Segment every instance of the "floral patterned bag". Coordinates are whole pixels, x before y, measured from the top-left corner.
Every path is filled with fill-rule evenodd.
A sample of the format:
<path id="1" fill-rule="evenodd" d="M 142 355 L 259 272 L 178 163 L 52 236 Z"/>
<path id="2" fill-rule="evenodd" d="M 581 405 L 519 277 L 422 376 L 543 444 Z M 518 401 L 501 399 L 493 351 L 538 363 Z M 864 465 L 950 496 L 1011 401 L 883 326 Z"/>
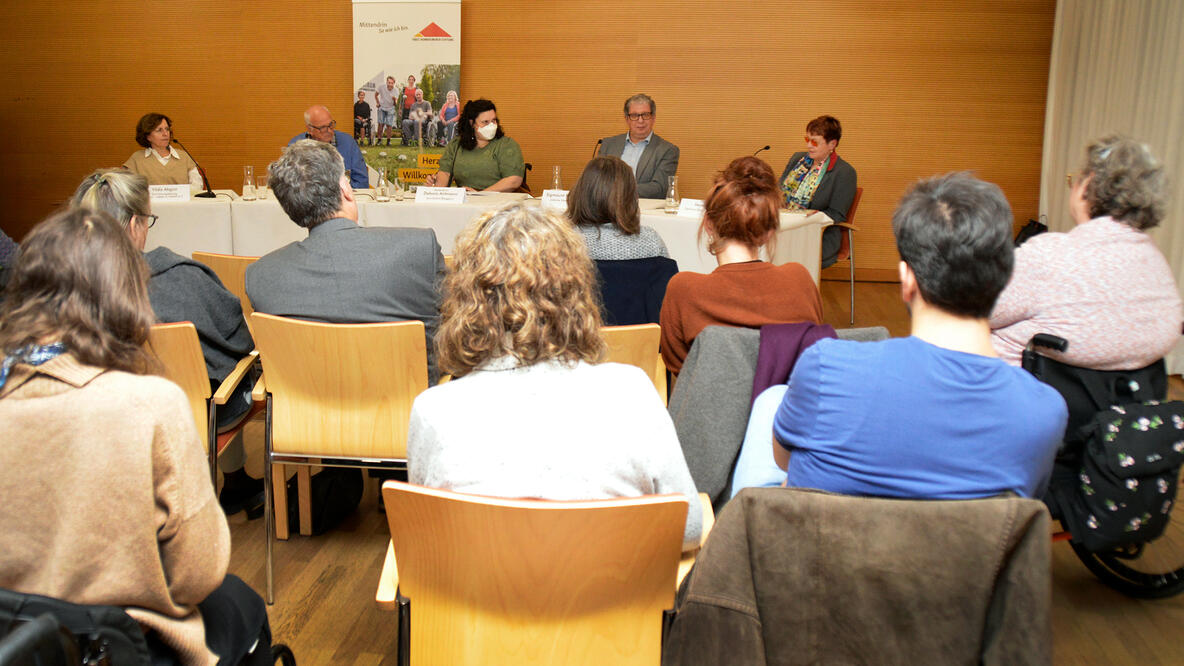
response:
<path id="1" fill-rule="evenodd" d="M 1084 427 L 1085 449 L 1080 462 L 1077 485 L 1065 484 L 1055 490 L 1062 513 L 1061 520 L 1076 540 L 1092 551 L 1108 550 L 1119 546 L 1146 542 L 1158 537 L 1166 527 L 1179 483 L 1180 468 L 1184 460 L 1184 401 L 1147 401 L 1116 405 L 1101 411 Z"/>

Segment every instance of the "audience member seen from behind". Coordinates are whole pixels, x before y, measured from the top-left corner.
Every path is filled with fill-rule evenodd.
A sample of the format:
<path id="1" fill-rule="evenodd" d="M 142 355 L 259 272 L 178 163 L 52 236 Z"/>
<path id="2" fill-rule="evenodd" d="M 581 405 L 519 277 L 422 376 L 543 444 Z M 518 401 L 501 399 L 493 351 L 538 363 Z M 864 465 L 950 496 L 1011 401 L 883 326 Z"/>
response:
<path id="1" fill-rule="evenodd" d="M 806 151 L 794 153 L 790 158 L 780 178 L 780 184 L 786 206 L 792 210 L 803 210 L 808 213 L 821 212 L 835 222 L 845 222 L 856 193 L 857 177 L 855 169 L 835 152 L 842 136 L 841 123 L 833 116 L 823 115 L 809 122 L 806 127 Z M 831 226 L 823 230 L 821 267 L 825 268 L 835 263 L 841 244 L 841 229 Z"/>
<path id="2" fill-rule="evenodd" d="M 900 257 L 901 294 L 911 313 L 911 336 L 874 343 L 821 339 L 801 354 L 786 387 L 773 387 L 762 393 L 753 409 L 766 411 L 766 425 L 762 436 L 751 435 L 743 446 L 733 481 L 735 487 L 781 484 L 853 495 L 906 498 L 971 499 L 1012 492 L 1025 497 L 1041 497 L 1066 425 L 1067 409 L 1061 395 L 1026 372 L 1002 362 L 992 349 L 987 318 L 1013 267 L 1012 211 L 999 187 L 959 172 L 918 183 L 903 197 L 892 219 Z"/>
<path id="3" fill-rule="evenodd" d="M 144 149 L 134 152 L 122 166 L 134 173 L 145 177 L 150 185 L 190 184 L 190 188 L 203 189 L 202 177 L 194 160 L 182 149 L 172 146 L 172 122 L 169 117 L 158 113 L 150 113 L 143 116 L 137 124 L 135 141 Z"/>
<path id="4" fill-rule="evenodd" d="M 682 493 L 689 503 L 683 549 L 698 547 L 702 518 L 697 495 L 670 418 L 649 377 L 637 367 L 599 361 L 605 353 L 593 268 L 580 237 L 568 221 L 552 213 L 516 204 L 480 215 L 458 238 L 453 270 L 446 281 L 440 330 L 436 342 L 441 368 L 456 378 L 419 395 L 413 404 L 408 435 L 409 478 L 412 483 L 482 495 L 570 500 Z"/>
<path id="5" fill-rule="evenodd" d="M 1024 346 L 1037 333 L 1050 333 L 1070 341 L 1065 353 L 1046 352 L 1069 364 L 1100 370 L 1140 369 L 1165 356 L 1180 337 L 1182 317 L 1181 301 L 1171 269 L 1147 231 L 1163 221 L 1168 187 L 1163 167 L 1146 145 L 1116 134 L 1095 141 L 1088 148 L 1081 171 L 1070 179 L 1069 214 L 1077 226 L 1066 233 L 1048 233 L 1033 237 L 1016 250 L 1016 271 L 996 304 L 990 319 L 995 349 L 1007 361 L 1018 366 Z"/>
<path id="6" fill-rule="evenodd" d="M 271 639 L 263 600 L 238 578 L 226 575 L 230 551 L 229 528 L 212 492 L 203 444 L 198 439 L 188 401 L 176 384 L 149 374 L 152 363 L 144 347 L 153 321 L 144 262 L 122 227 L 106 213 L 76 208 L 52 216 L 27 235 L 0 317 L 0 487 L 6 506 L 0 517 L 5 546 L 0 552 L 0 588 L 60 598 L 73 603 L 120 605 L 143 627 L 154 657 L 189 664 L 213 664 L 216 652 L 228 664 L 239 663 L 257 638 L 265 651 Z"/>
<path id="7" fill-rule="evenodd" d="M 822 311 L 819 291 L 808 271 L 800 264 L 792 263 L 776 266 L 760 259 L 761 248 L 771 249 L 779 222 L 779 196 L 773 172 L 766 163 L 752 156 L 734 159 L 723 172 L 718 173 L 706 200 L 700 235 L 706 235 L 708 248 L 720 265 L 708 275 L 682 271 L 669 281 L 661 312 L 661 353 L 667 367 L 678 374 L 694 339 L 706 326 L 719 325 L 756 328 L 766 324 L 806 322 L 821 323 Z"/>
<path id="8" fill-rule="evenodd" d="M 304 140 L 288 146 L 281 157 L 269 166 L 269 184 L 286 215 L 299 226 L 308 229 L 308 237 L 268 253 L 245 270 L 245 289 L 254 309 L 262 313 L 330 323 L 374 323 L 417 319 L 425 324 L 429 380 L 434 384 L 438 376 L 431 343 L 439 320 L 437 286 L 446 270 L 434 230 L 411 228 L 363 228 L 357 225 L 358 208 L 340 155 L 326 143 Z"/>
<path id="9" fill-rule="evenodd" d="M 478 99 L 465 103 L 458 125 L 459 137 L 448 144 L 440 159 L 438 172 L 428 176 L 425 182 L 428 186 L 461 186 L 471 191 L 513 192 L 523 184 L 525 166 L 520 146 L 511 138 L 506 136 L 500 123 L 494 103 L 486 99 Z"/>
<path id="10" fill-rule="evenodd" d="M 223 286 L 216 274 L 205 265 L 181 256 L 165 247 L 157 247 L 143 255 L 149 269 L 148 294 L 157 320 L 165 323 L 189 321 L 196 327 L 212 389 L 216 389 L 241 359 L 253 351 L 254 343 L 244 319 L 239 299 Z M 97 170 L 82 181 L 71 200 L 71 205 L 105 212 L 121 224 L 135 247 L 143 251 L 149 230 L 157 217 L 151 214 L 148 185 L 144 177 L 116 169 Z M 248 476 L 244 469 L 245 454 L 240 434 L 229 443 L 217 459 L 225 477 L 219 500 L 229 516 L 245 509 L 252 518 L 262 515 L 263 481 Z M 229 430 L 243 420 L 252 405 L 251 382 L 244 380 L 219 410 L 217 427 L 221 431 Z"/>
<path id="11" fill-rule="evenodd" d="M 660 236 L 651 228 L 640 225 L 640 212 L 636 187 L 632 170 L 618 157 L 597 157 L 588 163 L 567 197 L 568 216 L 583 235 L 590 258 L 596 261 L 641 259 L 658 256 L 669 257 L 668 251 Z"/>

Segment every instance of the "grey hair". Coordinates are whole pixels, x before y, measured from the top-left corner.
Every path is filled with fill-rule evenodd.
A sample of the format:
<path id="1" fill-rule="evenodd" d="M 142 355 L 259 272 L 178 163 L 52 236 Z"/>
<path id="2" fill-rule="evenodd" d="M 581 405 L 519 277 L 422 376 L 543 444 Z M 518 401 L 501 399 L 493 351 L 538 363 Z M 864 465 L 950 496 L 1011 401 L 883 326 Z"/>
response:
<path id="1" fill-rule="evenodd" d="M 652 98 L 645 94 L 640 93 L 632 96 L 627 99 L 624 104 L 624 113 L 628 114 L 630 105 L 634 103 L 648 103 L 650 107 L 651 113 L 656 114 L 656 104 Z"/>
<path id="2" fill-rule="evenodd" d="M 149 215 L 150 205 L 148 182 L 144 176 L 122 169 L 99 169 L 86 177 L 78 187 L 71 199 L 71 207 L 106 212 L 126 228 L 134 215 Z"/>
<path id="3" fill-rule="evenodd" d="M 1167 181 L 1164 167 L 1154 156 L 1147 145 L 1121 135 L 1113 134 L 1094 141 L 1087 147 L 1085 160 L 1081 170 L 1081 177 L 1091 177 L 1086 187 L 1085 196 L 1091 218 L 1109 216 L 1136 229 L 1145 230 L 1157 226 L 1165 215 L 1167 195 Z"/>
<path id="4" fill-rule="evenodd" d="M 309 139 L 302 139 L 286 147 L 280 158 L 268 166 L 269 175 L 268 184 L 285 213 L 299 226 L 310 229 L 327 220 L 332 219 L 341 207 L 342 201 L 340 182 L 345 173 L 344 162 L 340 154 L 331 144 Z"/>

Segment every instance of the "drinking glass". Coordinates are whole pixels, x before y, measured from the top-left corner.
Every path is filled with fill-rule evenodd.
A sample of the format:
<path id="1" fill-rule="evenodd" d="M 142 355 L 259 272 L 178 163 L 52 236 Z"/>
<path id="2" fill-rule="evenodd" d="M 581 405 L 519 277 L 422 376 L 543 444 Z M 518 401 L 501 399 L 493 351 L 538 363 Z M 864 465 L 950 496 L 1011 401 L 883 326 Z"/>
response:
<path id="1" fill-rule="evenodd" d="M 254 173 L 253 166 L 244 166 L 244 178 L 242 190 L 242 199 L 245 201 L 253 201 L 256 199 Z"/>

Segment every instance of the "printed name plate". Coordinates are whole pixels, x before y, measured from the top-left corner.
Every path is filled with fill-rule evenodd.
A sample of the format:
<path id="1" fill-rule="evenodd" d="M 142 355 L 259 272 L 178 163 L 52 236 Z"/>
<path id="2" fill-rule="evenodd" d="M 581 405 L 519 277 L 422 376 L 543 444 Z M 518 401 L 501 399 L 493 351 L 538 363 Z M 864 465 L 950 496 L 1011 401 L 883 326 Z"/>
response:
<path id="1" fill-rule="evenodd" d="M 567 202 L 568 190 L 543 190 L 541 198 L 541 204 L 543 209 L 549 209 L 564 213 L 567 209 Z"/>
<path id="2" fill-rule="evenodd" d="M 677 212 L 677 216 L 684 217 L 689 217 L 698 219 L 702 218 L 704 211 L 704 201 L 702 200 L 683 198 Z"/>
<path id="3" fill-rule="evenodd" d="M 466 199 L 466 190 L 462 187 L 427 187 L 422 185 L 417 188 L 415 199 L 416 203 L 463 204 Z"/>
<path id="4" fill-rule="evenodd" d="M 190 201 L 190 184 L 177 184 L 175 185 L 149 185 L 150 201 Z"/>

